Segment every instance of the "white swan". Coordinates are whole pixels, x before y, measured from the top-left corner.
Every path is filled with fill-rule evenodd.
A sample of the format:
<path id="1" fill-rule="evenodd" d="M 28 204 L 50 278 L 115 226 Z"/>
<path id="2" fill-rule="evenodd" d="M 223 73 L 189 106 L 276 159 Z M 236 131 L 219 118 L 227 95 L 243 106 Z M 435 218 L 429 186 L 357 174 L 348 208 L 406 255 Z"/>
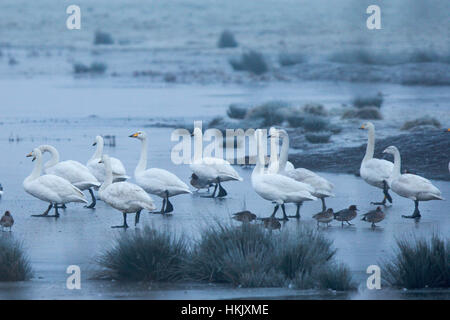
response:
<path id="1" fill-rule="evenodd" d="M 390 180 L 390 187 L 394 192 L 403 197 L 413 200 L 415 204 L 415 209 L 412 215 L 409 216 L 401 215 L 405 218 L 420 218 L 421 216 L 418 207 L 420 201 L 439 200 L 443 200 L 440 190 L 432 184 L 429 180 L 417 175 L 411 174 L 401 174 L 401 158 L 399 150 L 394 146 L 390 146 L 383 151 L 383 153 L 388 153 L 394 155 L 394 168 Z"/>
<path id="2" fill-rule="evenodd" d="M 139 131 L 129 136 L 129 137 L 136 138 L 141 141 L 141 152 L 139 161 L 134 173 L 137 184 L 147 192 L 163 198 L 163 202 L 161 210 L 159 213 L 168 213 L 173 211 L 173 207 L 169 199 L 170 197 L 182 194 L 192 193 L 187 185 L 174 174 L 164 169 L 154 168 L 146 169 L 147 165 L 147 137 L 145 132 Z"/>
<path id="3" fill-rule="evenodd" d="M 110 158 L 106 155 L 102 155 L 102 160 L 100 160 L 105 167 L 105 179 L 98 192 L 100 199 L 107 203 L 107 204 L 123 213 L 123 225 L 118 226 L 114 226 L 111 228 L 128 228 L 126 215 L 129 213 L 136 213 L 135 220 L 135 225 L 139 224 L 140 213 L 142 209 L 152 211 L 156 208 L 151 197 L 139 186 L 125 181 L 113 183 L 113 179 L 112 168 Z"/>
<path id="4" fill-rule="evenodd" d="M 280 174 L 264 172 L 264 157 L 262 153 L 262 133 L 260 129 L 255 131 L 255 138 L 257 142 L 257 154 L 256 165 L 252 173 L 251 178 L 253 188 L 258 195 L 267 200 L 276 203 L 274 210 L 271 217 L 274 217 L 280 205 L 283 212 L 283 219 L 288 220 L 285 210 L 285 203 L 297 203 L 310 200 L 318 200 L 310 193 L 314 192 L 314 188 L 307 184 L 296 181 L 286 176 Z"/>
<path id="5" fill-rule="evenodd" d="M 214 191 L 210 197 L 214 197 L 218 187 L 219 191 L 216 197 L 225 197 L 227 194 L 226 190 L 222 187 L 221 183 L 227 181 L 243 181 L 242 177 L 235 170 L 228 161 L 220 158 L 210 157 L 203 157 L 201 148 L 195 148 L 194 161 L 190 164 L 190 168 L 199 180 L 215 183 Z M 202 145 L 202 132 L 200 128 L 196 127 L 193 132 L 194 140 L 194 144 L 200 146 Z"/>
<path id="6" fill-rule="evenodd" d="M 104 164 L 100 162 L 103 153 L 104 143 L 104 139 L 100 136 L 96 136 L 96 140 L 93 144 L 93 146 L 96 146 L 96 151 L 86 165 L 92 174 L 96 177 L 99 182 L 103 182 L 105 179 L 105 168 Z M 110 157 L 112 167 L 113 177 L 113 182 L 124 181 L 130 178 L 126 175 L 126 171 L 122 163 L 118 158 Z"/>
<path id="7" fill-rule="evenodd" d="M 72 202 L 77 202 L 88 203 L 83 194 L 80 190 L 65 179 L 52 174 L 46 174 L 41 176 L 42 166 L 42 152 L 36 147 L 32 152 L 27 155 L 27 157 L 33 157 L 33 161 L 36 160 L 35 166 L 31 174 L 24 180 L 23 185 L 26 192 L 35 197 L 50 204 L 47 210 L 42 215 L 34 215 L 32 216 L 45 217 L 59 217 L 57 204 L 64 204 Z M 55 215 L 48 215 L 48 213 L 53 206 L 55 210 Z"/>
<path id="8" fill-rule="evenodd" d="M 86 208 L 94 208 L 96 204 L 96 200 L 93 192 L 91 188 L 99 188 L 101 184 L 89 170 L 86 166 L 76 161 L 71 160 L 59 161 L 59 153 L 56 148 L 50 145 L 42 145 L 38 147 L 42 154 L 48 151 L 51 155 L 51 159 L 44 164 L 44 173 L 51 174 L 61 177 L 67 180 L 76 187 L 81 190 L 88 190 L 92 199 L 92 203 Z"/>
<path id="9" fill-rule="evenodd" d="M 335 197 L 332 192 L 334 185 L 326 179 L 307 169 L 303 168 L 296 168 L 288 161 L 289 141 L 289 137 L 286 131 L 282 129 L 278 130 L 272 127 L 269 131 L 269 133 L 272 142 L 274 137 L 277 139 L 282 138 L 282 144 L 279 161 L 275 155 L 271 157 L 267 173 L 278 173 L 289 177 L 297 181 L 305 183 L 314 188 L 312 195 L 322 200 L 322 212 L 326 211 L 325 197 Z M 300 218 L 300 208 L 303 203 L 297 203 L 296 215 L 292 217 Z"/>
<path id="10" fill-rule="evenodd" d="M 375 129 L 374 125 L 370 122 L 366 122 L 359 128 L 362 129 L 368 130 L 368 141 L 365 155 L 362 161 L 360 168 L 360 175 L 367 183 L 371 185 L 379 188 L 383 190 L 384 196 L 383 201 L 379 202 L 372 202 L 372 204 L 381 205 L 385 205 L 387 200 L 392 204 L 392 198 L 388 192 L 389 188 L 389 178 L 395 165 L 391 162 L 386 160 L 373 158 L 374 153 L 375 139 Z"/>

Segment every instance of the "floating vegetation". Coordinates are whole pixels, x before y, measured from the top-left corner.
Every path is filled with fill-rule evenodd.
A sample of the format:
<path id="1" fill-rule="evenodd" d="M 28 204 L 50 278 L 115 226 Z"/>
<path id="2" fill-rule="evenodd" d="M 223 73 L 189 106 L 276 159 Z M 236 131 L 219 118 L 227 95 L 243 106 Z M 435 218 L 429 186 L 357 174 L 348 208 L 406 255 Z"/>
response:
<path id="1" fill-rule="evenodd" d="M 226 30 L 222 32 L 219 38 L 217 45 L 220 48 L 234 48 L 238 46 L 238 42 L 236 41 L 234 36 L 232 32 L 227 30 Z"/>
<path id="2" fill-rule="evenodd" d="M 441 128 L 441 123 L 435 118 L 428 116 L 423 116 L 425 117 L 418 118 L 414 120 L 408 121 L 405 122 L 402 127 L 401 130 L 410 130 L 419 127 L 425 126 L 429 126 L 437 128 Z"/>
<path id="3" fill-rule="evenodd" d="M 229 60 L 230 64 L 235 71 L 248 71 L 254 74 L 259 75 L 266 73 L 268 71 L 268 67 L 267 63 L 264 58 L 264 57 L 261 53 L 252 50 L 248 52 L 243 53 L 239 59 L 233 59 Z"/>

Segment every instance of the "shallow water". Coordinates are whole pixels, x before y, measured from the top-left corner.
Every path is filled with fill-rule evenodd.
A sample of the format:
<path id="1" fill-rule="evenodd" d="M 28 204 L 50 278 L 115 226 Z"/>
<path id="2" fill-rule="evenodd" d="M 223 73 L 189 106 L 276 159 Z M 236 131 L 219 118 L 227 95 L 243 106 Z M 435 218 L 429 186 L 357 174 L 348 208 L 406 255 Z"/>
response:
<path id="1" fill-rule="evenodd" d="M 37 117 L 31 118 L 12 117 L 2 125 L 3 134 L 0 142 L 4 156 L 0 166 L 0 176 L 5 192 L 0 204 L 2 210 L 10 209 L 16 221 L 11 234 L 4 232 L 1 236 L 22 239 L 30 257 L 35 273 L 33 280 L 24 283 L 0 284 L 0 298 L 58 299 L 73 298 L 125 298 L 170 299 L 197 298 L 201 299 L 258 297 L 299 298 L 347 298 L 378 299 L 380 295 L 362 290 L 357 294 L 345 295 L 325 292 L 305 292 L 287 289 L 232 289 L 227 287 L 203 285 L 176 285 L 146 287 L 142 284 L 123 284 L 89 280 L 96 268 L 95 259 L 122 232 L 132 233 L 148 224 L 194 238 L 198 235 L 199 230 L 216 221 L 231 222 L 231 214 L 245 207 L 262 217 L 270 215 L 273 207 L 269 202 L 263 200 L 252 190 L 250 180 L 251 169 L 236 168 L 245 181 L 224 183 L 229 195 L 224 199 L 206 199 L 196 194 L 176 196 L 172 201 L 176 211 L 170 216 L 165 216 L 143 213 L 138 229 L 133 226 L 127 231 L 110 229 L 111 225 L 121 224 L 122 215 L 99 200 L 95 210 L 86 209 L 77 204 L 69 204 L 67 210 L 61 210 L 61 218 L 36 218 L 29 216 L 45 210 L 46 204 L 26 194 L 22 187 L 22 180 L 32 171 L 33 163 L 24 155 L 38 145 L 48 143 L 53 145 L 59 150 L 62 160 L 71 159 L 85 163 L 95 150 L 91 145 L 96 134 L 116 134 L 117 147 L 105 147 L 105 152 L 122 160 L 129 175 L 132 175 L 140 153 L 140 143 L 127 136 L 142 125 L 142 120 L 133 119 L 83 118 L 42 119 Z M 387 216 L 375 231 L 368 224 L 356 218 L 354 226 L 341 226 L 336 222 L 322 231 L 332 239 L 337 250 L 337 259 L 350 267 L 357 282 L 364 284 L 367 276 L 365 272 L 366 268 L 391 254 L 395 237 L 407 236 L 411 234 L 428 235 L 435 231 L 447 236 L 450 230 L 449 201 L 429 201 L 421 204 L 422 220 L 418 223 L 400 218 L 402 214 L 410 214 L 413 210 L 413 202 L 394 195 L 394 205 L 386 210 Z M 368 202 L 381 199 L 382 193 L 355 176 L 324 173 L 323 176 L 335 184 L 336 197 L 328 200 L 327 205 L 337 211 L 355 203 L 362 213 L 373 208 Z M 176 166 L 169 159 L 171 146 L 170 135 L 172 128 L 152 128 L 146 130 L 149 135 L 157 138 L 151 139 L 149 147 L 149 167 L 159 167 L 172 171 L 185 182 L 189 181 L 190 171 L 186 165 Z M 298 221 L 293 218 L 282 227 L 293 232 L 301 225 L 316 225 L 311 215 L 321 210 L 320 202 L 308 202 L 302 206 L 302 218 Z M 72 291 L 65 289 L 66 269 L 70 265 L 80 265 L 82 272 L 82 290 Z M 450 196 L 450 182 L 433 181 L 447 200 Z M 10 142 L 6 137 L 9 130 L 21 136 L 22 140 Z M 391 294 L 392 299 L 410 297 L 394 290 Z M 440 295 L 426 293 L 415 297 L 425 298 Z M 292 215 L 295 209 L 291 204 L 287 209 Z M 161 204 L 160 199 L 154 197 L 158 208 Z M 132 225 L 133 215 L 129 215 L 129 224 Z M 448 298 L 448 293 L 444 292 L 443 296 Z"/>

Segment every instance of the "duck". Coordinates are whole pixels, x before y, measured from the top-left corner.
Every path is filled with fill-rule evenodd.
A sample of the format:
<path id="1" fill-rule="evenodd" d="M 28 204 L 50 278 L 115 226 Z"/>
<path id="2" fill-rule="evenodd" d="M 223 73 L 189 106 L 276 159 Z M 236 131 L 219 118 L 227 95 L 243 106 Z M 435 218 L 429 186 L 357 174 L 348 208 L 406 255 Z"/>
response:
<path id="1" fill-rule="evenodd" d="M 385 213 L 382 210 L 380 206 L 379 206 L 374 210 L 372 210 L 364 214 L 363 215 L 362 221 L 370 222 L 371 223 L 371 227 L 373 228 L 377 227 L 375 224 L 382 221 L 385 217 Z"/>
<path id="2" fill-rule="evenodd" d="M 95 139 L 93 146 L 96 146 L 96 150 L 91 158 L 87 162 L 86 166 L 90 171 L 96 178 L 100 183 L 104 182 L 105 178 L 105 169 L 104 164 L 100 162 L 103 153 L 104 145 L 104 141 L 103 137 L 98 135 Z M 125 168 L 123 164 L 118 158 L 110 157 L 113 175 L 113 182 L 125 181 L 130 178 L 126 173 Z"/>
<path id="3" fill-rule="evenodd" d="M 50 204 L 47 209 L 43 214 L 33 215 L 35 217 L 59 217 L 58 208 L 57 204 L 63 204 L 74 202 L 84 203 L 87 204 L 88 202 L 81 190 L 74 186 L 67 180 L 61 177 L 51 174 L 47 174 L 41 175 L 42 169 L 42 154 L 39 148 L 36 148 L 26 156 L 28 157 L 32 157 L 32 161 L 36 161 L 35 167 L 30 175 L 26 177 L 23 183 L 23 186 L 26 192 L 35 197 Z M 50 215 L 48 214 L 53 206 L 55 211 L 54 215 Z"/>
<path id="4" fill-rule="evenodd" d="M 53 146 L 49 145 L 42 145 L 38 147 L 42 154 L 48 151 L 51 155 L 51 159 L 44 164 L 43 169 L 45 174 L 52 174 L 63 178 L 69 181 L 73 185 L 82 191 L 84 190 L 88 190 L 92 200 L 91 204 L 87 205 L 86 208 L 94 208 L 96 204 L 96 200 L 92 188 L 98 189 L 101 184 L 86 166 L 77 161 L 71 160 L 59 161 L 60 158 L 58 150 Z"/>
<path id="5" fill-rule="evenodd" d="M 319 223 L 323 223 L 327 225 L 328 228 L 330 222 L 334 219 L 334 213 L 332 208 L 329 208 L 324 211 L 318 213 L 312 216 L 317 221 L 317 225 L 319 228 Z"/>
<path id="6" fill-rule="evenodd" d="M 440 200 L 444 200 L 439 189 L 436 187 L 427 179 L 417 175 L 407 173 L 405 174 L 401 174 L 401 158 L 399 150 L 394 146 L 389 146 L 382 152 L 394 155 L 394 168 L 391 176 L 389 180 L 391 189 L 400 196 L 410 199 L 414 201 L 415 207 L 413 214 L 408 216 L 406 215 L 402 215 L 403 218 L 409 218 L 420 219 L 419 202 L 421 201 Z"/>
<path id="7" fill-rule="evenodd" d="M 227 195 L 227 191 L 223 187 L 221 183 L 228 181 L 243 181 L 243 179 L 236 171 L 227 160 L 215 157 L 203 157 L 201 147 L 194 148 L 194 159 L 190 165 L 191 170 L 200 180 L 204 181 L 213 182 L 215 185 L 213 192 L 209 197 L 214 198 L 214 197 L 221 198 L 225 197 Z M 195 127 L 193 131 L 194 144 L 200 146 L 202 145 L 202 132 L 199 127 Z M 217 189 L 218 191 L 216 196 Z"/>
<path id="8" fill-rule="evenodd" d="M 333 191 L 334 185 L 329 181 L 310 170 L 303 168 L 295 168 L 293 164 L 286 159 L 288 159 L 289 143 L 289 134 L 283 129 L 277 129 L 272 126 L 269 130 L 269 138 L 271 138 L 271 142 L 273 142 L 273 138 L 282 139 L 282 145 L 279 160 L 277 159 L 276 155 L 272 155 L 270 158 L 269 166 L 267 170 L 268 173 L 276 173 L 284 175 L 297 181 L 308 184 L 315 189 L 310 193 L 322 201 L 322 212 L 326 211 L 326 207 L 325 198 L 330 197 L 334 197 Z M 302 202 L 296 204 L 297 207 L 295 216 L 290 216 L 294 218 L 300 218 L 300 209 Z"/>
<path id="9" fill-rule="evenodd" d="M 281 205 L 283 216 L 283 220 L 289 220 L 286 214 L 285 207 L 285 203 L 297 203 L 305 201 L 312 201 L 318 199 L 311 194 L 314 192 L 314 188 L 307 184 L 295 180 L 281 174 L 265 172 L 264 165 L 264 157 L 262 153 L 262 133 L 261 129 L 255 130 L 255 137 L 257 144 L 257 153 L 256 164 L 251 176 L 252 187 L 257 194 L 264 199 L 270 201 L 275 204 L 274 210 L 271 216 L 273 218 Z"/>
<path id="10" fill-rule="evenodd" d="M 169 199 L 171 197 L 183 194 L 190 194 L 192 193 L 186 184 L 174 174 L 166 170 L 158 168 L 153 168 L 147 169 L 147 137 L 146 133 L 142 131 L 139 131 L 129 136 L 129 137 L 137 139 L 141 141 L 141 151 L 140 158 L 135 170 L 134 175 L 137 184 L 147 192 L 162 198 L 163 200 L 161 211 L 156 213 L 166 214 L 172 212 L 174 209 L 172 204 Z"/>
<path id="11" fill-rule="evenodd" d="M 368 141 L 365 154 L 360 167 L 360 177 L 367 183 L 383 190 L 384 197 L 381 202 L 371 202 L 371 204 L 378 205 L 386 205 L 387 200 L 391 203 L 394 201 L 389 193 L 389 183 L 388 181 L 394 168 L 394 164 L 388 160 L 374 158 L 375 136 L 375 127 L 372 122 L 366 122 L 361 125 L 360 129 L 364 130 L 368 130 Z"/>
<path id="12" fill-rule="evenodd" d="M 233 214 L 233 219 L 242 222 L 250 222 L 256 219 L 257 218 L 256 214 L 253 213 L 247 210 L 245 210 Z"/>
<path id="13" fill-rule="evenodd" d="M 348 209 L 344 209 L 334 213 L 334 219 L 338 221 L 341 221 L 341 226 L 343 226 L 345 221 L 348 225 L 352 225 L 349 221 L 354 220 L 352 219 L 356 218 L 358 209 L 357 209 L 356 205 L 350 205 Z"/>
<path id="14" fill-rule="evenodd" d="M 10 212 L 8 211 L 7 210 L 1 218 L 0 221 L 0 226 L 2 227 L 2 231 L 4 231 L 4 228 L 9 228 L 9 231 L 11 231 L 11 229 L 14 223 L 14 220 Z"/>
<path id="15" fill-rule="evenodd" d="M 267 217 L 265 218 L 264 218 L 259 219 L 263 222 L 264 228 L 269 229 L 270 231 L 279 229 L 281 228 L 281 224 L 278 219 L 277 219 L 274 217 Z"/>
<path id="16" fill-rule="evenodd" d="M 123 216 L 123 225 L 112 226 L 112 228 L 128 228 L 127 219 L 127 213 L 135 213 L 135 227 L 139 222 L 140 218 L 140 214 L 143 209 L 150 211 L 156 210 L 153 200 L 144 189 L 137 185 L 126 181 L 122 181 L 113 183 L 113 177 L 111 161 L 108 155 L 104 154 L 103 153 L 101 161 L 105 168 L 105 179 L 98 191 L 100 199 L 115 209 L 122 212 Z"/>

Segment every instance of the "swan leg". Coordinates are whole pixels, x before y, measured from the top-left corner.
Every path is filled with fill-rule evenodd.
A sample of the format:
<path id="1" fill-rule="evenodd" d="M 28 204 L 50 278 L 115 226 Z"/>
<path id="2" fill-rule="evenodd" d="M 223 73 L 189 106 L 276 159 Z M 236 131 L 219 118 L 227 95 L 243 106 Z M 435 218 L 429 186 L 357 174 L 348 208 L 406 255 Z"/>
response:
<path id="1" fill-rule="evenodd" d="M 117 226 L 113 226 L 110 228 L 125 228 L 125 229 L 129 227 L 127 224 L 127 222 L 126 213 L 123 213 L 123 218 L 124 222 L 123 225 Z"/>
<path id="2" fill-rule="evenodd" d="M 325 203 L 325 199 L 323 198 L 321 198 L 322 206 L 322 212 L 326 211 L 327 208 Z"/>
<path id="3" fill-rule="evenodd" d="M 286 214 L 285 208 L 285 204 L 283 203 L 281 206 L 283 214 L 283 219 L 284 221 L 288 221 L 289 220 Z"/>
<path id="4" fill-rule="evenodd" d="M 220 179 L 218 179 L 218 183 L 219 191 L 217 196 L 218 198 L 225 197 L 227 194 L 226 190 L 221 186 Z"/>
<path id="5" fill-rule="evenodd" d="M 418 208 L 419 204 L 419 201 L 417 200 L 414 201 L 415 205 L 415 209 L 412 215 L 408 216 L 402 215 L 403 218 L 407 218 L 420 219 L 421 217 L 420 212 Z"/>
<path id="6" fill-rule="evenodd" d="M 141 210 L 140 209 L 137 213 L 136 211 L 135 220 L 135 226 L 139 223 Z"/>
<path id="7" fill-rule="evenodd" d="M 277 203 L 276 206 L 275 205 L 274 210 L 271 216 L 272 217 L 274 217 L 279 208 L 279 206 Z"/>
<path id="8" fill-rule="evenodd" d="M 300 209 L 303 203 L 304 202 L 298 202 L 300 203 L 296 203 L 296 215 L 294 216 L 288 216 L 291 218 L 298 218 L 299 220 L 300 216 Z"/>
<path id="9" fill-rule="evenodd" d="M 163 200 L 161 210 L 156 212 L 157 211 L 151 213 L 155 214 L 164 214 L 164 212 L 166 205 L 166 199 L 164 196 Z"/>
<path id="10" fill-rule="evenodd" d="M 87 206 L 85 206 L 85 208 L 89 208 L 91 209 L 95 207 L 96 203 L 96 199 L 93 192 L 91 188 L 88 189 L 88 190 L 91 196 L 92 200 L 91 204 Z"/>
<path id="11" fill-rule="evenodd" d="M 170 201 L 169 198 L 167 190 L 166 193 L 166 207 L 164 211 L 164 213 L 169 213 L 173 211 L 174 210 L 173 206 Z"/>
<path id="12" fill-rule="evenodd" d="M 385 206 L 387 200 L 391 203 L 393 202 L 392 198 L 388 192 L 389 188 L 387 182 L 385 181 L 383 181 L 383 192 L 384 196 L 383 201 L 379 202 L 371 202 L 371 204 L 376 205 L 381 205 Z"/>
<path id="13" fill-rule="evenodd" d="M 53 205 L 52 202 L 47 209 L 48 210 L 44 211 L 44 213 L 36 215 L 31 215 L 34 217 L 55 217 L 55 215 L 48 215 L 49 211 L 52 209 Z"/>
<path id="14" fill-rule="evenodd" d="M 218 187 L 218 183 L 216 183 L 212 194 L 208 196 L 203 196 L 201 197 L 208 198 L 214 198 L 215 196 L 216 191 Z"/>

